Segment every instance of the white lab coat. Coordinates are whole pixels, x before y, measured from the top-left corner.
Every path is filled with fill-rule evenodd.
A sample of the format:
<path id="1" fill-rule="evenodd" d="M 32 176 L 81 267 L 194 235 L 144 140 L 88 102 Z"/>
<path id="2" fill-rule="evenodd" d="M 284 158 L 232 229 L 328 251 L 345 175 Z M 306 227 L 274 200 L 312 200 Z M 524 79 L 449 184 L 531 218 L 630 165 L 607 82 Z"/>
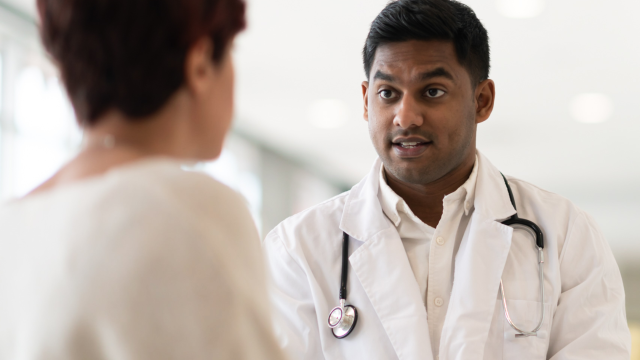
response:
<path id="1" fill-rule="evenodd" d="M 535 222 L 542 228 L 545 238 L 545 318 L 537 337 L 515 337 L 515 332 L 506 322 L 499 295 L 499 279 L 503 279 L 510 314 L 517 325 L 529 330 L 536 326 L 540 315 L 540 303 L 537 254 L 532 237 L 525 231 L 515 230 L 498 222 L 515 214 L 500 172 L 483 156 L 478 154 L 479 168 L 473 213 L 455 258 L 453 288 L 443 328 L 439 354 L 433 357 L 428 328 L 428 315 L 397 230 L 384 214 L 378 199 L 380 161 L 376 162 L 371 172 L 351 190 L 284 221 L 267 236 L 263 243 L 272 277 L 272 301 L 276 317 L 276 329 L 281 345 L 293 359 L 438 359 L 443 360 L 498 359 L 629 359 L 631 339 L 626 320 L 623 286 L 618 268 L 607 242 L 591 217 L 564 198 L 517 179 L 508 178 L 514 193 L 519 216 Z M 338 292 L 340 283 L 342 236 L 343 231 L 351 236 L 349 254 L 348 303 L 357 307 L 359 316 L 355 330 L 345 339 L 335 339 L 327 325 L 328 312 L 338 304 Z"/>

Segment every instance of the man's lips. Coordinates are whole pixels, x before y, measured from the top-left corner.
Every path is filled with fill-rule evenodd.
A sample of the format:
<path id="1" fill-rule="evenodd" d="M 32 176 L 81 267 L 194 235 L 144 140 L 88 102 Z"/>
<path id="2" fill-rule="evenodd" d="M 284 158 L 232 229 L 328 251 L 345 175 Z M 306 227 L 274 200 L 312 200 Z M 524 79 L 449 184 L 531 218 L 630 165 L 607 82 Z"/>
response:
<path id="1" fill-rule="evenodd" d="M 421 143 L 425 143 L 432 142 L 421 136 L 413 135 L 410 136 L 398 136 L 393 138 L 392 143 L 394 144 Z"/>
<path id="2" fill-rule="evenodd" d="M 392 146 L 396 155 L 401 158 L 412 158 L 417 157 L 423 154 L 432 144 L 432 142 L 420 136 L 408 136 L 406 137 L 398 137 L 394 138 L 392 142 Z"/>
<path id="3" fill-rule="evenodd" d="M 404 139 L 401 141 L 394 141 L 392 145 L 393 149 L 397 156 L 401 158 L 412 158 L 417 157 L 423 154 L 432 144 L 430 141 L 414 139 L 410 139 L 406 140 Z"/>

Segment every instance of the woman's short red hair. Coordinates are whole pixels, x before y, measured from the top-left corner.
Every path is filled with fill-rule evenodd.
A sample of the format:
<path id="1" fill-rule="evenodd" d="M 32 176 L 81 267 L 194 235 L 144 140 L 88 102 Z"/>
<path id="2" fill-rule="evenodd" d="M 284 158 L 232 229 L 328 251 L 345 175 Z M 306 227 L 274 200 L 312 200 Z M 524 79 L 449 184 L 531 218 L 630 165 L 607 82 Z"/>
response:
<path id="1" fill-rule="evenodd" d="M 108 109 L 116 109 L 133 118 L 141 118 L 159 110 L 169 98 L 184 83 L 184 64 L 187 53 L 192 45 L 203 36 L 209 36 L 214 43 L 213 62 L 220 62 L 235 35 L 245 27 L 245 4 L 243 0 L 37 0 L 41 24 L 41 37 L 45 48 L 56 62 L 79 121 L 84 125 L 93 125 Z"/>

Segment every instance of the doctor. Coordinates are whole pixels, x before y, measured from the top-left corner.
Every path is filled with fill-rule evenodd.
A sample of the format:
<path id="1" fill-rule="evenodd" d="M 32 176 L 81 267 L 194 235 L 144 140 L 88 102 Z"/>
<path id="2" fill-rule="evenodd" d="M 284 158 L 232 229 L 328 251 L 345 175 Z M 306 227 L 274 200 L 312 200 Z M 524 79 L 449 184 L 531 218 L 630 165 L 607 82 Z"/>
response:
<path id="1" fill-rule="evenodd" d="M 568 200 L 519 179 L 506 177 L 515 199 L 512 203 L 507 185 L 499 170 L 476 149 L 476 126 L 489 118 L 494 107 L 495 85 L 489 77 L 489 44 L 486 30 L 469 7 L 452 0 L 400 0 L 389 4 L 373 22 L 364 50 L 364 65 L 368 81 L 363 82 L 364 116 L 369 125 L 370 136 L 379 156 L 370 173 L 349 191 L 284 221 L 263 240 L 273 280 L 272 301 L 277 317 L 276 329 L 282 346 L 293 359 L 491 359 L 630 359 L 630 337 L 625 316 L 624 291 L 619 271 L 606 240 L 591 217 Z M 349 240 L 347 252 L 347 304 L 357 307 L 357 323 L 349 335 L 339 340 L 328 326 L 328 313 L 339 303 L 344 237 Z M 540 226 L 545 240 L 542 259 L 530 232 L 500 223 L 516 214 Z M 543 320 L 533 336 L 523 336 L 511 326 L 505 315 L 500 281 L 511 321 L 522 330 L 531 331 Z M 540 263 L 544 271 L 544 297 L 540 296 Z"/>

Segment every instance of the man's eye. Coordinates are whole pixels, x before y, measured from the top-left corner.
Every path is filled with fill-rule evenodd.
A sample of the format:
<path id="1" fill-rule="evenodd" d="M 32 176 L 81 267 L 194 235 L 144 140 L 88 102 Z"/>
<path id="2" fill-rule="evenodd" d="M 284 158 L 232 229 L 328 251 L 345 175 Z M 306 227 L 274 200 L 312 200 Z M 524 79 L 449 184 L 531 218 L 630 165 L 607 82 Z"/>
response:
<path id="1" fill-rule="evenodd" d="M 426 95 L 430 98 L 438 98 L 444 95 L 446 93 L 442 90 L 433 88 L 427 90 Z"/>
<path id="2" fill-rule="evenodd" d="M 393 92 L 390 90 L 381 90 L 379 93 L 380 96 L 384 99 L 389 99 L 393 97 Z"/>

